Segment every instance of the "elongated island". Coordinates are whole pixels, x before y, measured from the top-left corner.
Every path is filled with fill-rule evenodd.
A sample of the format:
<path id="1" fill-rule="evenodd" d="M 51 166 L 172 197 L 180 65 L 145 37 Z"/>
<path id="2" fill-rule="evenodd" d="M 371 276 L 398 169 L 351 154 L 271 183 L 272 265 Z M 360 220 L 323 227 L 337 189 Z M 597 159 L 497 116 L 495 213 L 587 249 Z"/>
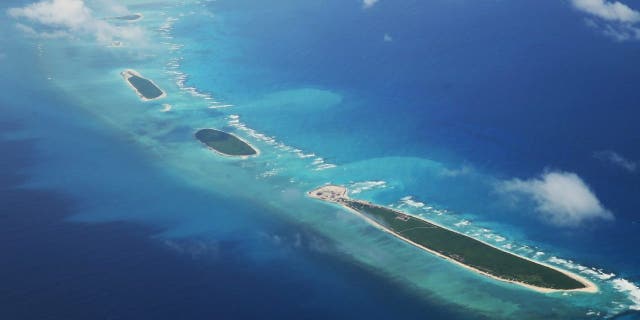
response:
<path id="1" fill-rule="evenodd" d="M 232 134 L 219 130 L 207 128 L 198 130 L 195 134 L 195 137 L 209 148 L 222 155 L 226 156 L 241 157 L 245 158 L 251 156 L 258 155 L 259 151 L 247 142 Z"/>
<path id="2" fill-rule="evenodd" d="M 108 19 L 119 20 L 129 21 L 131 22 L 141 20 L 143 17 L 144 16 L 140 13 L 134 13 L 132 14 L 125 15 L 121 16 L 118 16 L 110 18 Z"/>
<path id="3" fill-rule="evenodd" d="M 166 93 L 163 91 L 152 81 L 143 77 L 137 72 L 134 70 L 128 69 L 120 73 L 124 79 L 129 85 L 138 95 L 142 100 L 147 101 L 158 99 L 165 97 Z"/>
<path id="4" fill-rule="evenodd" d="M 331 185 L 327 185 L 309 192 L 308 196 L 325 201 L 338 204 L 357 214 L 373 225 L 415 246 L 467 268 L 498 280 L 514 283 L 542 292 L 569 291 L 598 292 L 597 286 L 582 276 L 508 252 L 496 247 L 425 219 L 421 218 L 390 208 L 381 206 L 364 201 L 348 198 L 346 187 Z"/>

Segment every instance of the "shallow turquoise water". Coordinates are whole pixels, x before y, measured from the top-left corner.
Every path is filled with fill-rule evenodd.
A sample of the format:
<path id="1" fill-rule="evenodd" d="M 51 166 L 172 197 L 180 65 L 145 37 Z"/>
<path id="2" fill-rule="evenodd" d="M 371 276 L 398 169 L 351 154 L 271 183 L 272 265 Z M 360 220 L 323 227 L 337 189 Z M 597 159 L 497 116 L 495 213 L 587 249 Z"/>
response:
<path id="1" fill-rule="evenodd" d="M 358 50 L 362 40 L 345 49 L 329 42 L 344 44 L 356 38 L 370 39 L 372 52 L 391 51 L 380 37 L 382 30 L 363 35 L 354 25 L 369 26 L 371 17 L 358 16 L 359 6 L 343 12 L 334 9 L 340 4 L 293 4 L 283 0 L 269 7 L 246 2 L 186 2 L 178 4 L 130 5 L 130 10 L 145 14 L 140 24 L 148 33 L 148 43 L 109 49 L 91 43 L 10 39 L 16 47 L 31 50 L 35 76 L 72 105 L 59 114 L 48 109 L 46 115 L 30 119 L 36 133 L 46 137 L 50 120 L 78 113 L 71 121 L 118 136 L 113 152 L 139 154 L 144 160 L 135 165 L 153 167 L 153 175 L 125 177 L 106 173 L 129 164 L 108 161 L 89 150 L 73 156 L 75 165 L 69 168 L 69 150 L 43 144 L 41 152 L 51 159 L 33 170 L 30 187 L 53 188 L 81 199 L 79 212 L 71 220 L 90 223 L 129 221 L 159 227 L 158 241 L 203 237 L 230 239 L 246 237 L 246 224 L 269 225 L 272 219 L 310 231 L 307 249 L 342 258 L 377 277 L 373 280 L 408 288 L 426 305 L 435 305 L 463 313 L 463 317 L 482 316 L 493 318 L 579 318 L 612 315 L 638 306 L 637 288 L 627 279 L 634 276 L 636 262 L 626 260 L 629 250 L 609 252 L 582 238 L 588 233 L 615 233 L 615 227 L 604 230 L 592 229 L 578 235 L 539 225 L 525 206 L 512 207 L 494 192 L 494 184 L 505 176 L 525 174 L 542 163 L 538 158 L 518 165 L 506 146 L 528 142 L 529 137 L 504 138 L 508 133 L 475 128 L 467 122 L 447 123 L 465 114 L 444 107 L 447 89 L 416 102 L 421 87 L 412 88 L 404 77 L 378 79 L 364 70 L 372 64 L 387 65 Z M 349 185 L 353 196 L 402 208 L 523 255 L 583 273 L 602 288 L 599 294 L 541 294 L 490 280 L 452 265 L 392 238 L 339 208 L 313 201 L 303 196 L 306 191 L 328 182 Z M 201 147 L 192 134 L 204 126 L 232 131 L 261 149 L 261 157 L 247 161 L 223 159 Z M 127 68 L 135 69 L 158 84 L 169 95 L 165 100 L 143 103 L 127 86 L 118 73 Z M 252 237 L 296 246 L 298 233 L 292 231 L 285 236 L 255 231 L 247 233 Z M 211 210 L 187 206 L 193 196 L 172 192 L 174 184 L 202 192 L 201 207 L 212 201 Z M 255 246 L 242 251 L 258 264 L 281 254 Z M 482 155 L 474 155 L 481 141 L 499 139 Z M 289 28 L 281 25 L 282 18 L 298 30 L 280 40 L 275 36 Z M 312 24 L 331 19 L 337 21 L 334 26 L 316 27 Z M 59 130 L 60 139 L 73 142 L 73 134 Z M 221 206 L 209 196 L 225 199 L 230 206 Z M 322 61 L 322 50 L 338 50 Z M 446 40 L 429 34 L 436 42 L 446 46 Z M 403 64 L 397 73 L 412 75 Z M 340 34 L 338 26 L 356 28 Z M 95 159 L 103 159 L 101 169 L 96 170 Z M 17 59 L 17 50 L 3 59 Z M 170 112 L 162 112 L 165 103 L 171 105 Z M 635 230 L 618 228 L 628 235 Z M 276 59 L 287 53 L 290 59 Z M 394 70 L 379 71 L 385 76 Z"/>

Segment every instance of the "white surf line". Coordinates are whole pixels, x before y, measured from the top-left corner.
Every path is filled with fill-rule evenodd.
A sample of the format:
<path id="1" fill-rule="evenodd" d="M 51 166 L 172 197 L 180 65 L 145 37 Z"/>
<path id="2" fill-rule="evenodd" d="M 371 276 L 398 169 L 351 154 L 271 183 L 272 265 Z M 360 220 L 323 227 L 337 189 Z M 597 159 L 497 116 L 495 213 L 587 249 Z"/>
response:
<path id="1" fill-rule="evenodd" d="M 364 181 L 351 183 L 349 186 L 350 194 L 359 194 L 359 193 L 377 189 L 382 189 L 387 188 L 387 182 L 382 180 L 372 180 L 368 181 Z"/>
<path id="2" fill-rule="evenodd" d="M 272 146 L 281 151 L 290 153 L 296 156 L 297 158 L 302 159 L 312 158 L 316 156 L 315 153 L 306 153 L 302 150 L 285 144 L 285 143 L 279 141 L 273 136 L 269 136 L 249 127 L 241 121 L 239 115 L 232 114 L 228 116 L 228 124 L 231 126 L 243 131 L 250 136 L 267 144 Z M 336 164 L 326 163 L 323 158 L 317 157 L 311 162 L 314 171 L 324 170 L 337 167 Z"/>
<path id="3" fill-rule="evenodd" d="M 291 153 L 301 159 L 314 158 L 311 164 L 314 171 L 319 171 L 338 167 L 334 164 L 328 163 L 321 157 L 316 157 L 315 153 L 306 153 L 302 150 L 288 145 L 282 142 L 278 141 L 273 137 L 261 133 L 245 124 L 240 122 L 237 115 L 230 115 L 228 123 L 232 126 L 243 131 L 252 137 L 274 147 L 279 150 Z M 225 104 L 217 102 L 210 93 L 203 92 L 194 86 L 188 86 L 187 83 L 189 75 L 180 69 L 183 57 L 174 57 L 169 59 L 165 65 L 165 72 L 173 77 L 174 81 L 180 90 L 188 93 L 194 97 L 203 99 L 211 103 L 207 108 L 212 109 L 216 109 L 229 108 L 235 106 L 232 104 Z M 173 39 L 173 25 L 181 19 L 169 16 L 167 16 L 163 24 L 158 29 L 164 39 Z M 179 55 L 185 45 L 169 41 L 162 42 L 168 49 L 171 52 Z"/>
<path id="4" fill-rule="evenodd" d="M 594 267 L 587 267 L 572 261 L 552 256 L 544 260 L 540 259 L 548 254 L 537 248 L 526 245 L 522 245 L 509 239 L 509 243 L 500 245 L 500 247 L 511 253 L 520 252 L 516 255 L 530 259 L 536 262 L 541 262 L 546 265 L 557 266 L 592 279 L 602 285 L 609 285 L 619 292 L 625 294 L 632 304 L 627 306 L 630 310 L 640 310 L 640 288 L 634 283 L 623 278 L 615 278 L 616 274 L 607 272 L 600 268 Z M 481 227 L 476 227 L 471 230 L 467 230 L 464 234 L 471 236 L 475 239 L 482 238 L 488 239 L 496 243 L 489 245 L 496 246 L 508 240 L 507 237 L 501 235 L 489 229 Z M 473 223 L 465 218 L 454 224 L 457 228 L 470 226 Z M 406 200 L 412 200 L 414 196 L 405 196 L 399 201 L 401 205 L 405 204 Z M 425 209 L 420 201 L 417 205 L 408 205 L 417 209 Z M 454 211 L 451 215 L 457 215 Z"/>
<path id="5" fill-rule="evenodd" d="M 230 115 L 228 124 L 244 132 L 254 138 L 274 147 L 279 150 L 291 153 L 301 159 L 314 158 L 311 164 L 313 167 L 312 171 L 321 171 L 337 167 L 337 165 L 331 163 L 327 163 L 324 158 L 315 156 L 315 153 L 306 153 L 302 150 L 288 145 L 275 139 L 275 137 L 269 136 L 249 127 L 240 121 L 237 115 Z M 214 100 L 212 94 L 201 91 L 194 86 L 189 86 L 186 84 L 188 80 L 188 74 L 181 70 L 181 63 L 184 57 L 174 57 L 169 59 L 165 65 L 165 72 L 173 77 L 174 81 L 180 90 L 188 93 L 195 98 L 200 98 L 212 104 L 206 108 L 213 109 L 232 108 L 235 105 L 220 103 Z M 173 39 L 173 25 L 181 19 L 169 16 L 167 16 L 163 24 L 158 29 L 164 39 Z M 164 41 L 163 44 L 167 47 L 170 52 L 179 55 L 184 47 L 184 45 L 170 41 Z"/>
<path id="6" fill-rule="evenodd" d="M 182 57 L 172 57 L 165 65 L 165 72 L 173 76 L 174 82 L 180 90 L 186 92 L 192 96 L 197 98 L 201 98 L 213 104 L 210 107 L 217 107 L 217 103 L 214 99 L 212 93 L 203 92 L 193 86 L 189 86 L 186 84 L 188 80 L 188 75 L 184 72 L 180 70 Z M 162 25 L 158 29 L 164 39 L 173 39 L 173 30 L 174 24 L 180 20 L 179 18 L 167 17 Z M 171 53 L 179 55 L 184 47 L 184 45 L 168 41 L 161 42 L 168 48 Z M 225 107 L 232 106 L 230 105 L 225 105 Z"/>

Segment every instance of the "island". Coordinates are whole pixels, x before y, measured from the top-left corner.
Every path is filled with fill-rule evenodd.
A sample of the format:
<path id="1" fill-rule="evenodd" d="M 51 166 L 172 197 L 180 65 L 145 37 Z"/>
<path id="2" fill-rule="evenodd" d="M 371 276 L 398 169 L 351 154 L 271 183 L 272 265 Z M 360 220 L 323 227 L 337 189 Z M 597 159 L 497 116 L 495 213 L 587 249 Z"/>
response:
<path id="1" fill-rule="evenodd" d="M 143 18 L 143 15 L 139 13 L 133 13 L 135 14 L 131 14 L 120 16 L 110 18 L 110 19 L 117 20 L 122 20 L 129 21 L 134 22 L 132 21 L 137 21 Z"/>
<path id="2" fill-rule="evenodd" d="M 258 150 L 245 141 L 236 136 L 226 132 L 214 129 L 207 128 L 198 130 L 195 134 L 195 137 L 209 148 L 222 155 L 226 156 L 246 158 L 250 156 L 254 156 L 259 154 Z"/>
<path id="3" fill-rule="evenodd" d="M 358 215 L 374 226 L 408 243 L 461 266 L 495 279 L 517 284 L 541 292 L 578 291 L 594 293 L 598 291 L 597 286 L 586 278 L 562 269 L 511 253 L 494 246 L 438 224 L 429 220 L 394 209 L 359 200 L 349 198 L 345 187 L 332 185 L 327 185 L 308 192 L 309 197 L 337 204 L 346 208 Z"/>
<path id="4" fill-rule="evenodd" d="M 152 81 L 143 77 L 137 72 L 134 70 L 128 69 L 120 73 L 122 76 L 129 85 L 138 95 L 143 101 L 147 101 L 154 100 L 166 97 L 166 93 L 163 91 Z"/>

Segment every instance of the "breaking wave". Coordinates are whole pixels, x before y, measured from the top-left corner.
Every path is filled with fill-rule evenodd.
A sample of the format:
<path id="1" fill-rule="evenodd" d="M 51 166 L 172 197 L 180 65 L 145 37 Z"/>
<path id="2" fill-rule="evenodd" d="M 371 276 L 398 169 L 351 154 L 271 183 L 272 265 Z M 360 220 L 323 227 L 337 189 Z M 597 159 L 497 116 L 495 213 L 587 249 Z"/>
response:
<path id="1" fill-rule="evenodd" d="M 350 190 L 349 193 L 354 194 L 358 194 L 362 192 L 377 189 L 382 189 L 387 187 L 387 185 L 386 181 L 385 181 L 379 180 L 381 181 L 370 181 L 356 182 L 349 185 L 348 188 Z"/>

